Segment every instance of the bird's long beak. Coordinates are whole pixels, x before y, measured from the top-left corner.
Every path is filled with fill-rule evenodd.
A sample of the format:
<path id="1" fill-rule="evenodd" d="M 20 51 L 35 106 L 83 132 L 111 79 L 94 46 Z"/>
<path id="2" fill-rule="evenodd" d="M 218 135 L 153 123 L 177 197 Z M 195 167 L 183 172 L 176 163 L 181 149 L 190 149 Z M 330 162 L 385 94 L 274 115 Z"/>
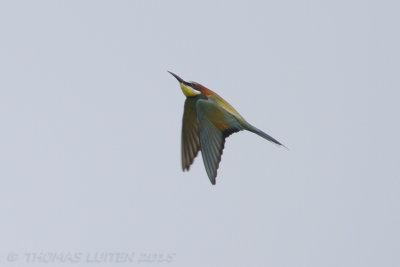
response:
<path id="1" fill-rule="evenodd" d="M 193 89 L 191 83 L 187 82 L 182 79 L 177 75 L 169 71 L 168 72 L 172 75 L 179 81 L 181 89 L 184 95 L 188 97 L 193 97 L 200 94 L 200 91 Z"/>
<path id="2" fill-rule="evenodd" d="M 181 83 L 187 83 L 177 75 L 169 71 L 168 72 L 172 75 Z"/>

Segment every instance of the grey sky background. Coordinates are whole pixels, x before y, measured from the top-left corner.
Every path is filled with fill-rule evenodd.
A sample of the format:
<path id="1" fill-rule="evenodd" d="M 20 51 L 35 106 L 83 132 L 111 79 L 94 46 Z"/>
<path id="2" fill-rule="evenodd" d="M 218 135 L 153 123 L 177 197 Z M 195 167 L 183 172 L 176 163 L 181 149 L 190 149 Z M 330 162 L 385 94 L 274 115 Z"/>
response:
<path id="1" fill-rule="evenodd" d="M 399 4 L 387 1 L 293 1 L 246 2 L 124 1 L 1 1 L 0 6 L 0 149 L 0 214 L 0 265 L 42 265 L 28 262 L 23 254 L 29 252 L 127 252 L 144 253 L 175 253 L 170 264 L 153 262 L 142 264 L 151 266 L 400 266 L 399 105 Z M 199 82 L 217 92 L 235 107 L 248 121 L 288 146 L 289 151 L 274 145 L 251 133 L 243 132 L 228 137 L 215 186 L 211 186 L 199 154 L 189 173 L 182 173 L 180 162 L 180 136 L 184 97 L 176 81 L 166 70 L 173 71 L 185 79 Z M 17 253 L 16 263 L 9 263 L 8 253 Z M 128 267 L 139 263 L 109 263 Z M 73 266 L 88 266 L 88 262 L 80 261 Z"/>

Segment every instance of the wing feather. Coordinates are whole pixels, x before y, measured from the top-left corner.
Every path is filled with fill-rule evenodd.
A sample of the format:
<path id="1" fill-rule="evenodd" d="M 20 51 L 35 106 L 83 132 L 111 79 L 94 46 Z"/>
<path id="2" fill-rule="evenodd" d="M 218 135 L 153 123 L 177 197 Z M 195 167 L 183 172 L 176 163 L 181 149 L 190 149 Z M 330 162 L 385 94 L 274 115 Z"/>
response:
<path id="1" fill-rule="evenodd" d="M 198 134 L 198 124 L 196 108 L 196 103 L 197 99 L 193 98 L 187 98 L 184 105 L 184 112 L 182 122 L 181 147 L 182 167 L 183 171 L 191 169 L 190 167 L 198 153 L 200 149 L 200 144 Z"/>
<path id="2" fill-rule="evenodd" d="M 233 115 L 222 108 L 216 103 L 206 100 L 199 100 L 196 105 L 197 115 L 199 124 L 198 129 L 199 133 L 200 145 L 204 164 L 209 178 L 212 184 L 216 183 L 217 170 L 219 166 L 224 147 L 226 137 L 233 133 L 243 129 L 241 125 Z"/>

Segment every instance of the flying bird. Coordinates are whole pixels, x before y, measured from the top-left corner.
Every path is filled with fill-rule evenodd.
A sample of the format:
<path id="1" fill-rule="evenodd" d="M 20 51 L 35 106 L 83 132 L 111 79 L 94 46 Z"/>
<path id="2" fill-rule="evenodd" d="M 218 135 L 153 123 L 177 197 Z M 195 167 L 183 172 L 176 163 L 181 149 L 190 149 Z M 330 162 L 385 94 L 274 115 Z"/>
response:
<path id="1" fill-rule="evenodd" d="M 200 149 L 208 177 L 213 185 L 215 185 L 217 173 L 226 138 L 232 134 L 243 130 L 247 130 L 256 134 L 278 145 L 284 146 L 275 139 L 269 135 L 248 123 L 230 104 L 217 94 L 204 86 L 196 82 L 186 82 L 177 75 L 169 71 L 167 71 L 178 80 L 182 91 L 186 98 L 184 106 L 184 111 L 182 123 L 181 150 L 182 164 L 183 171 L 188 171 Z"/>

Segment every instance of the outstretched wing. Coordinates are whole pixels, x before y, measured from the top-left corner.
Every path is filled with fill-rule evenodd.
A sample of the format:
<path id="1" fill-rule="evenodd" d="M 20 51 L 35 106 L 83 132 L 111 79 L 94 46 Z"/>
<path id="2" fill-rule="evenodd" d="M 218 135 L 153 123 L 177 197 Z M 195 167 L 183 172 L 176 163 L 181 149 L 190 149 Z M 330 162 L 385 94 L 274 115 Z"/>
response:
<path id="1" fill-rule="evenodd" d="M 198 153 L 200 146 L 198 134 L 198 122 L 197 117 L 196 106 L 197 98 L 187 98 L 184 105 L 184 112 L 182 122 L 181 147 L 182 167 L 183 171 L 191 169 L 190 167 Z"/>
<path id="2" fill-rule="evenodd" d="M 233 115 L 212 101 L 206 100 L 199 100 L 196 105 L 197 114 L 199 125 L 199 131 L 200 145 L 204 164 L 209 178 L 212 184 L 216 183 L 217 170 L 220 163 L 226 137 L 243 129 L 241 125 Z"/>

